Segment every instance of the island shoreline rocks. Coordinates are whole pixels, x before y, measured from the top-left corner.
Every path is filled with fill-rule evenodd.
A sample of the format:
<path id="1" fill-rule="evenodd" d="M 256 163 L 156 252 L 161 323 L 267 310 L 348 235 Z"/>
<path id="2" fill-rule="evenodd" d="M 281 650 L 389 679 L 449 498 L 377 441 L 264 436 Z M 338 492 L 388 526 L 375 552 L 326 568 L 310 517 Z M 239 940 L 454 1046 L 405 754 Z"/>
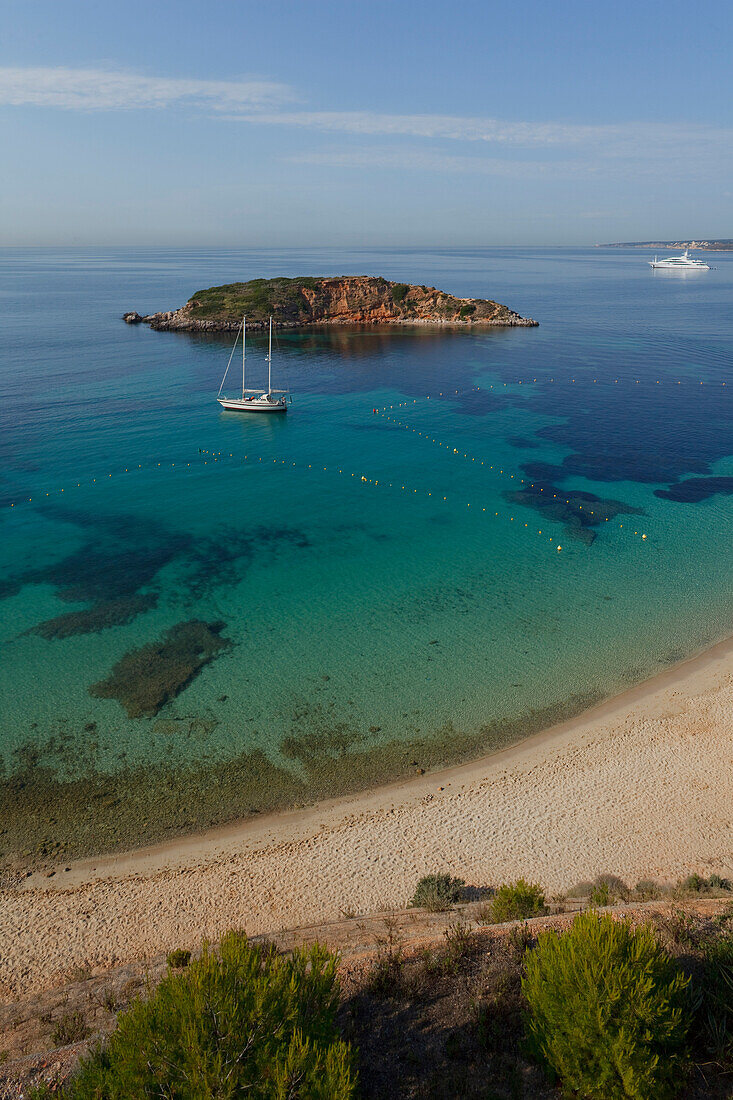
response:
<path id="1" fill-rule="evenodd" d="M 492 300 L 459 298 L 432 287 L 397 283 L 375 276 L 345 276 L 325 278 L 302 277 L 291 279 L 282 278 L 230 284 L 197 292 L 182 308 L 143 315 L 135 311 L 125 312 L 122 320 L 131 325 L 145 323 L 157 331 L 210 333 L 237 332 L 243 316 L 246 312 L 248 329 L 263 330 L 271 315 L 277 327 L 291 329 L 317 326 L 392 325 L 450 327 L 537 327 L 538 323 Z"/>

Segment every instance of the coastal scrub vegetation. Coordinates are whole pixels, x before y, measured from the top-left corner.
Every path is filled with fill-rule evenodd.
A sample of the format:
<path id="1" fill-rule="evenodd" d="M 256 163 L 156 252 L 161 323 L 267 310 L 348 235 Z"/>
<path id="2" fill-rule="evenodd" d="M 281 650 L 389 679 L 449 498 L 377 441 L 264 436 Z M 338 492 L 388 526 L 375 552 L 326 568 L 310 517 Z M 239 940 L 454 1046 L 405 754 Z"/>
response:
<path id="1" fill-rule="evenodd" d="M 549 911 L 545 903 L 545 895 L 540 885 L 528 883 L 521 878 L 514 883 L 501 885 L 496 892 L 493 899 L 488 907 L 488 915 L 495 924 L 513 920 L 523 920 L 533 917 L 544 915 Z"/>
<path id="2" fill-rule="evenodd" d="M 65 1046 L 83 1040 L 89 1034 L 83 1014 L 79 1011 L 64 1013 L 57 1021 L 52 1032 L 51 1037 L 55 1046 Z"/>
<path id="3" fill-rule="evenodd" d="M 279 277 L 270 279 L 259 279 L 208 288 L 197 292 L 191 297 L 192 315 L 200 319 L 214 319 L 233 316 L 242 317 L 245 313 L 250 321 L 257 323 L 266 320 L 269 315 L 279 316 L 294 313 L 298 316 L 304 311 L 305 302 L 301 293 L 302 288 L 314 289 L 320 281 L 315 278 L 302 276 L 294 278 Z"/>
<path id="4" fill-rule="evenodd" d="M 526 954 L 522 990 L 528 1005 L 526 1019 L 530 1048 L 562 1082 L 565 1092 L 596 1100 L 660 1100 L 674 1095 L 685 1056 L 685 1043 L 690 1022 L 689 1004 L 686 991 L 689 981 L 658 942 L 649 924 L 633 930 L 627 923 L 591 912 L 577 915 L 570 930 L 559 936 L 553 932 L 542 932 L 535 947 Z"/>
<path id="5" fill-rule="evenodd" d="M 272 946 L 254 946 L 242 933 L 230 932 L 222 940 L 218 952 L 205 944 L 201 957 L 179 973 L 170 972 L 147 999 L 135 1001 L 123 1015 L 107 1044 L 93 1051 L 63 1094 L 73 1100 L 141 1100 L 156 1095 L 187 1100 L 202 1097 L 232 1098 L 246 1096 L 263 1100 L 297 1097 L 307 1100 L 348 1100 L 355 1096 L 356 1076 L 351 1046 L 339 1037 L 336 1025 L 339 990 L 336 974 L 337 958 L 318 945 L 281 957 Z"/>
<path id="6" fill-rule="evenodd" d="M 611 874 L 601 874 L 591 881 L 581 881 L 566 891 L 563 898 L 581 901 L 588 901 L 591 906 L 600 907 L 618 902 L 635 902 L 665 899 L 680 900 L 687 898 L 710 896 L 724 896 L 730 893 L 732 888 L 731 881 L 713 872 L 708 878 L 694 873 L 673 884 L 666 884 L 646 879 L 640 881 L 632 889 L 618 876 Z"/>
<path id="7" fill-rule="evenodd" d="M 425 875 L 419 880 L 410 905 L 436 912 L 449 909 L 462 899 L 465 884 L 463 880 L 446 873 Z"/>
<path id="8" fill-rule="evenodd" d="M 341 1006 L 340 1019 L 343 1032 L 358 1051 L 362 1100 L 390 1100 L 395 1097 L 441 1100 L 558 1100 L 560 1094 L 593 1100 L 662 1100 L 673 1096 L 690 1100 L 727 1100 L 733 1094 L 730 983 L 733 979 L 733 906 L 715 917 L 687 913 L 691 936 L 682 946 L 669 938 L 659 915 L 637 928 L 592 911 L 578 915 L 569 930 L 538 933 L 527 923 L 502 933 L 472 930 L 460 920 L 444 932 L 443 941 L 412 955 L 391 935 L 389 953 L 395 967 L 388 980 L 374 981 L 369 971 Z M 386 979 L 383 951 L 375 965 Z"/>
<path id="9" fill-rule="evenodd" d="M 74 1100 L 159 1096 L 190 1100 L 213 1096 L 339 1100 L 357 1095 L 366 1100 L 558 1100 L 559 1096 L 695 1100 L 729 1100 L 733 1093 L 733 904 L 723 899 L 696 900 L 628 914 L 639 926 L 586 910 L 562 930 L 548 931 L 526 921 L 507 928 L 476 927 L 477 902 L 448 918 L 413 913 L 386 917 L 372 957 L 345 967 L 342 991 L 336 983 L 335 958 L 319 947 L 282 956 L 273 945 L 253 945 L 240 933 L 229 933 L 217 953 L 205 945 L 202 957 L 182 970 L 163 965 L 110 987 L 110 974 L 87 976 L 83 986 L 61 992 L 45 1018 L 47 1040 L 80 1043 L 110 1032 L 117 1012 L 117 1031 L 85 1059 L 78 1072 L 59 1091 Z M 6 1026 L 4 1043 L 25 1056 L 27 1031 L 21 1022 L 18 1037 Z M 427 945 L 412 932 L 415 921 L 444 930 Z M 29 1097 L 58 1095 L 59 1082 L 35 1092 L 23 1091 Z M 23 1015 L 13 1003 L 4 1020 Z"/>
<path id="10" fill-rule="evenodd" d="M 701 951 L 702 956 L 697 981 L 692 987 L 691 996 L 695 1036 L 700 1046 L 717 1065 L 733 1066 L 733 932 L 729 932 L 703 943 Z"/>
<path id="11" fill-rule="evenodd" d="M 168 966 L 174 969 L 183 969 L 189 965 L 192 955 L 191 950 L 181 949 L 175 949 L 167 954 L 166 961 Z"/>

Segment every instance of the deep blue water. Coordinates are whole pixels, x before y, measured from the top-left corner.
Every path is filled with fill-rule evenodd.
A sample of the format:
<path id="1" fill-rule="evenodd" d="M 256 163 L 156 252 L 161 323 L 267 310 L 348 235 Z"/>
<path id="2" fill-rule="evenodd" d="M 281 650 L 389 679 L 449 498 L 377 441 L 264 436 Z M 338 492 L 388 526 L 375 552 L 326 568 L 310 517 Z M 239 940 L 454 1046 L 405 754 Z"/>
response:
<path id="1" fill-rule="evenodd" d="M 640 250 L 527 249 L 342 251 L 10 250 L 0 251 L 0 455 L 2 643 L 0 749 L 11 774 L 32 751 L 64 780 L 90 767 L 113 775 L 132 765 L 223 761 L 254 750 L 309 781 L 323 761 L 402 743 L 407 772 L 425 743 L 489 750 L 502 727 L 516 737 L 542 715 L 610 694 L 731 632 L 731 533 L 733 458 L 733 256 L 712 254 L 713 271 L 686 276 L 650 271 Z M 456 295 L 493 298 L 540 322 L 540 328 L 485 331 L 327 330 L 282 334 L 275 350 L 275 376 L 296 394 L 288 417 L 264 420 L 222 413 L 214 399 L 229 353 L 229 340 L 162 333 L 121 323 L 123 311 L 175 308 L 202 287 L 251 277 L 301 274 L 372 274 L 439 287 Z M 128 718 L 119 699 L 89 695 L 122 657 L 190 620 L 214 623 L 231 643 L 155 716 Z M 248 346 L 253 371 L 265 350 L 257 337 Z"/>

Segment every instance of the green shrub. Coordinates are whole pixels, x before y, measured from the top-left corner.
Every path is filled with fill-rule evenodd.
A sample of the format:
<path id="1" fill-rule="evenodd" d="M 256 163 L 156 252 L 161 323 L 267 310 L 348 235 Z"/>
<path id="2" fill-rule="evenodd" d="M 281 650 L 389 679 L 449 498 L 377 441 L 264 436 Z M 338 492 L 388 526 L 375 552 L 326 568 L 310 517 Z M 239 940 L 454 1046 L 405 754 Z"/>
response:
<path id="1" fill-rule="evenodd" d="M 567 891 L 567 897 L 571 899 L 585 898 L 589 898 L 593 891 L 595 883 L 587 881 L 581 881 Z"/>
<path id="2" fill-rule="evenodd" d="M 727 934 L 705 943 L 702 952 L 702 968 L 693 985 L 691 996 L 695 1014 L 695 1024 L 698 1037 L 706 1051 L 719 1063 L 725 1065 L 733 1065 L 733 934 Z"/>
<path id="3" fill-rule="evenodd" d="M 680 882 L 679 886 L 683 892 L 697 894 L 705 891 L 708 885 L 706 880 L 697 874 L 692 874 Z"/>
<path id="4" fill-rule="evenodd" d="M 512 927 L 506 943 L 514 953 L 521 959 L 525 953 L 534 943 L 534 937 L 527 923 Z"/>
<path id="5" fill-rule="evenodd" d="M 66 1094 L 76 1100 L 144 1100 L 156 1096 L 187 1100 L 211 1097 L 227 1100 L 244 1095 L 256 1100 L 276 1100 L 296 1096 L 301 1100 L 350 1100 L 355 1094 L 356 1083 L 350 1046 L 338 1038 L 335 1020 L 339 994 L 336 972 L 337 958 L 318 945 L 281 957 L 271 948 L 252 946 L 242 933 L 230 932 L 222 939 L 218 954 L 205 943 L 201 957 L 180 973 L 169 972 L 148 999 L 135 1002 L 121 1017 L 110 1041 L 85 1060 Z"/>
<path id="6" fill-rule="evenodd" d="M 693 874 L 678 882 L 677 887 L 677 892 L 683 895 L 688 894 L 706 894 L 711 889 L 726 891 L 730 890 L 731 886 L 730 882 L 726 879 L 717 874 L 712 874 L 707 879 L 697 874 Z"/>
<path id="7" fill-rule="evenodd" d="M 387 917 L 384 921 L 386 936 L 377 938 L 377 957 L 365 983 L 367 991 L 377 996 L 393 996 L 401 991 L 403 983 L 403 962 L 402 949 L 399 942 L 398 927 L 397 923 L 393 918 Z"/>
<path id="8" fill-rule="evenodd" d="M 628 924 L 591 912 L 577 915 L 570 930 L 559 936 L 550 931 L 539 935 L 536 947 L 525 956 L 526 974 L 521 985 L 529 1007 L 526 1020 L 530 1048 L 560 1079 L 567 1094 L 575 1093 L 589 1100 L 662 1100 L 673 1095 L 678 1084 L 690 1014 L 685 990 L 689 981 L 660 946 L 650 926 L 632 930 Z"/>
<path id="9" fill-rule="evenodd" d="M 696 946 L 701 937 L 698 922 L 694 916 L 674 907 L 667 917 L 663 917 L 658 920 L 658 929 L 666 941 L 675 947 L 688 949 Z"/>
<path id="10" fill-rule="evenodd" d="M 188 966 L 190 962 L 192 954 L 190 950 L 181 949 L 177 949 L 168 953 L 166 959 L 168 966 L 174 969 L 182 969 Z"/>
<path id="11" fill-rule="evenodd" d="M 598 875 L 594 881 L 594 889 L 601 890 L 607 889 L 607 893 L 611 902 L 619 900 L 625 901 L 629 899 L 630 891 L 626 883 L 619 877 L 615 875 L 606 873 Z"/>
<path id="12" fill-rule="evenodd" d="M 387 948 L 383 948 L 378 951 L 376 959 L 366 979 L 365 987 L 368 992 L 376 996 L 383 997 L 394 996 L 401 992 L 403 984 L 403 960 L 402 951 L 399 946 L 391 945 Z"/>
<path id="13" fill-rule="evenodd" d="M 542 915 L 548 912 L 545 902 L 545 897 L 542 889 L 539 885 L 527 883 L 524 879 L 519 879 L 515 883 L 502 885 L 497 891 L 491 903 L 491 908 L 494 921 L 500 923 L 516 919 L 520 920 Z"/>
<path id="14" fill-rule="evenodd" d="M 692 874 L 684 879 L 679 881 L 677 885 L 677 893 L 682 895 L 697 894 L 705 894 L 711 889 L 728 892 L 731 888 L 731 882 L 717 874 L 712 874 L 707 879 L 697 874 Z"/>
<path id="15" fill-rule="evenodd" d="M 445 873 L 426 875 L 419 880 L 410 905 L 432 911 L 443 911 L 449 909 L 463 897 L 464 880 Z"/>
<path id="16" fill-rule="evenodd" d="M 399 304 L 403 302 L 409 289 L 409 285 L 400 283 L 398 283 L 393 285 L 392 290 L 392 297 L 395 304 Z"/>
<path id="17" fill-rule="evenodd" d="M 661 897 L 663 892 L 659 884 L 652 880 L 640 880 L 634 889 L 634 894 L 638 900 L 655 900 Z"/>
<path id="18" fill-rule="evenodd" d="M 604 882 L 599 882 L 593 886 L 589 899 L 591 906 L 598 908 L 608 906 L 611 901 L 610 889 L 608 883 Z"/>
<path id="19" fill-rule="evenodd" d="M 442 962 L 444 969 L 448 972 L 455 972 L 463 961 L 471 955 L 475 947 L 475 938 L 468 925 L 460 919 L 444 931 L 446 947 Z"/>
<path id="20" fill-rule="evenodd" d="M 57 1021 L 51 1035 L 54 1046 L 59 1047 L 70 1045 L 86 1038 L 88 1031 L 84 1016 L 80 1011 L 63 1014 Z"/>
<path id="21" fill-rule="evenodd" d="M 475 304 L 466 304 L 461 307 L 459 312 L 459 316 L 463 319 L 472 314 L 477 310 Z"/>

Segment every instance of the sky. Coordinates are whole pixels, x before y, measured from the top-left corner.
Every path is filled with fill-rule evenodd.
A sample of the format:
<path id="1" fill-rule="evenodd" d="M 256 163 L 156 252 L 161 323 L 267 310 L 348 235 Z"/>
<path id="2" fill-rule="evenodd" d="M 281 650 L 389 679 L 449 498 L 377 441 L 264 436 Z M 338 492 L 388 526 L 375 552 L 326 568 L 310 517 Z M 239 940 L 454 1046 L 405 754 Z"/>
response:
<path id="1" fill-rule="evenodd" d="M 501 0 L 421 0 L 337 0 L 125 0 L 1 0 L 0 58 L 0 245 L 134 245 L 204 247 L 583 245 L 609 241 L 733 237 L 733 4 L 728 0 L 616 0 Z"/>

